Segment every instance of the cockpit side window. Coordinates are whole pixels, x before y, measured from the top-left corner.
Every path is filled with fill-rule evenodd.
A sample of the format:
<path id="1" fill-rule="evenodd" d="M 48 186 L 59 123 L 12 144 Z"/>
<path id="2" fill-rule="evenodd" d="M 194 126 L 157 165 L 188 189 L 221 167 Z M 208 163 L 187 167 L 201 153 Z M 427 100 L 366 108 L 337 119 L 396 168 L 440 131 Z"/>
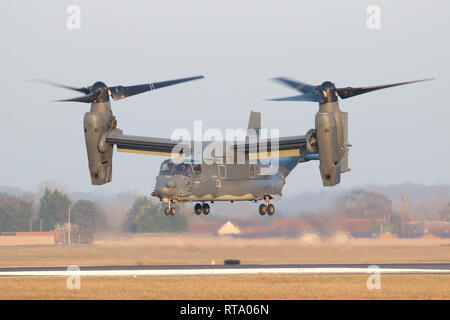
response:
<path id="1" fill-rule="evenodd" d="M 171 172 L 174 166 L 173 162 L 170 161 L 170 160 L 166 160 L 161 164 L 160 173 L 162 175 L 167 175 L 171 174 Z"/>

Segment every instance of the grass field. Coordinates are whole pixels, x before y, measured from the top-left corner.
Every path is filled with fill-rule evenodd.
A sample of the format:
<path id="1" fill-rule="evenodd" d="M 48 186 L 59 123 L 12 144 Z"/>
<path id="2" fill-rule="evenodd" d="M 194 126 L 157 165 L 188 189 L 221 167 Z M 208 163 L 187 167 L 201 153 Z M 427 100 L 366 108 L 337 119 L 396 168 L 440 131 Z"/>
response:
<path id="1" fill-rule="evenodd" d="M 339 237 L 321 239 L 312 235 L 296 239 L 241 239 L 185 235 L 123 235 L 98 237 L 94 245 L 0 247 L 0 267 L 27 266 L 110 265 L 193 264 L 222 264 L 225 259 L 240 259 L 242 264 L 259 263 L 263 264 L 282 263 L 353 263 L 450 262 L 450 239 L 351 239 Z M 450 275 L 424 275 L 414 274 L 386 275 L 382 274 L 380 290 L 368 290 L 366 284 L 368 275 L 261 275 L 158 277 L 82 277 L 81 290 L 70 290 L 66 288 L 66 277 L 50 277 L 0 278 L 0 299 L 450 299 Z"/>
<path id="2" fill-rule="evenodd" d="M 136 236 L 118 236 L 99 239 L 92 245 L 50 246 L 0 247 L 0 267 L 25 266 L 114 265 L 180 264 L 210 264 L 212 260 L 219 265 L 226 259 L 240 259 L 242 263 L 259 263 L 263 264 L 282 263 L 376 263 L 399 262 L 450 262 L 450 239 L 391 239 L 387 240 L 373 239 L 357 239 L 345 240 L 328 239 L 322 240 L 312 236 L 296 239 L 284 239 L 280 238 L 266 239 L 241 239 L 200 236 L 181 235 L 177 236 L 171 235 L 156 236 L 146 235 Z"/>
<path id="3" fill-rule="evenodd" d="M 201 276 L 165 277 L 82 277 L 80 290 L 69 290 L 66 286 L 66 277 L 40 278 L 0 278 L 0 299 L 450 299 L 450 275 L 402 275 L 381 275 L 381 289 L 368 290 L 366 284 L 368 275 L 260 275 L 238 276 Z"/>

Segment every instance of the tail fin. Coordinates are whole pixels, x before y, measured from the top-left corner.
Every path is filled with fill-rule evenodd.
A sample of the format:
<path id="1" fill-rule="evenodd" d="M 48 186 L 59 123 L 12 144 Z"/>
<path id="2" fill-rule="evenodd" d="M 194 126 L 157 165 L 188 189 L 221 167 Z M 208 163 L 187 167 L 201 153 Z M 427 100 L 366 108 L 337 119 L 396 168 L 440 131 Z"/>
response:
<path id="1" fill-rule="evenodd" d="M 246 140 L 247 138 L 248 141 L 249 137 L 258 138 L 260 133 L 261 125 L 261 114 L 260 112 L 256 112 L 250 111 L 247 133 Z"/>

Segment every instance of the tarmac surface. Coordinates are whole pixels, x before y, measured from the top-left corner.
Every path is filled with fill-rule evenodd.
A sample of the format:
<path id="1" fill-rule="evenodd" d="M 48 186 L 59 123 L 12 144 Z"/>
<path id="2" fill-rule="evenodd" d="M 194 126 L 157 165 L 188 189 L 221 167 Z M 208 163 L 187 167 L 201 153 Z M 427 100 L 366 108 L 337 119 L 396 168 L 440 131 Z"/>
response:
<path id="1" fill-rule="evenodd" d="M 381 264 L 271 264 L 267 265 L 255 264 L 189 265 L 149 265 L 115 266 L 79 266 L 57 267 L 12 267 L 0 268 L 0 277 L 5 276 L 13 277 L 22 276 L 71 276 L 75 275 L 86 276 L 174 276 L 197 275 L 234 275 L 257 274 L 337 274 L 382 273 L 397 274 L 395 273 L 450 274 L 450 263 L 396 263 L 388 264 L 385 263 Z"/>

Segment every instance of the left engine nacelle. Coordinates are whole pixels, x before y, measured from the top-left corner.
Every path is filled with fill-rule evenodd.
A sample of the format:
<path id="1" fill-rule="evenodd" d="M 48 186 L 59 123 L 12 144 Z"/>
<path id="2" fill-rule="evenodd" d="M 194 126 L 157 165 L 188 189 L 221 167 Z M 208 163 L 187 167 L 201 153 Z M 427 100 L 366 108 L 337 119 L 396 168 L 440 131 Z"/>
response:
<path id="1" fill-rule="evenodd" d="M 101 185 L 110 182 L 112 179 L 112 164 L 113 146 L 105 142 L 106 136 L 108 132 L 107 120 L 104 117 L 104 113 L 92 111 L 84 114 L 84 130 L 89 166 L 91 181 L 93 185 Z"/>

